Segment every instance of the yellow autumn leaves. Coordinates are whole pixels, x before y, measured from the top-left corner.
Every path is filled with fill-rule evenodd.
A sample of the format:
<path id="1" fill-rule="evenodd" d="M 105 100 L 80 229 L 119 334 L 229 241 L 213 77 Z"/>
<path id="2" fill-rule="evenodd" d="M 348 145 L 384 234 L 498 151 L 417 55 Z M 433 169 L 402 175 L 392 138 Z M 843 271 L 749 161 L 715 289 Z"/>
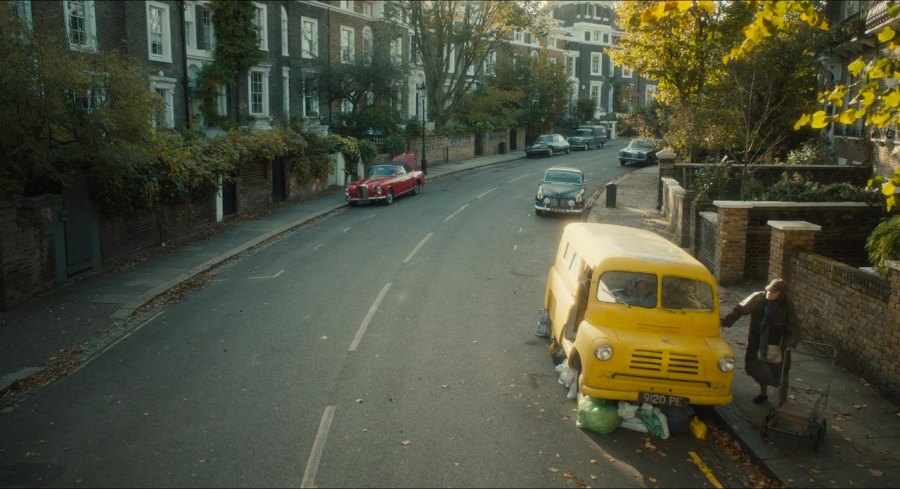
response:
<path id="1" fill-rule="evenodd" d="M 887 56 L 876 55 L 865 61 L 862 56 L 846 67 L 855 80 L 848 85 L 838 84 L 819 96 L 819 102 L 834 109 L 831 116 L 823 110 L 803 115 L 794 125 L 795 130 L 808 125 L 815 129 L 823 128 L 832 123 L 847 125 L 853 124 L 862 119 L 866 125 L 880 128 L 900 123 L 900 115 L 897 110 L 900 103 L 900 89 L 894 81 L 900 74 L 900 62 Z M 822 30 L 828 30 L 828 23 L 819 12 L 816 2 L 808 0 L 781 0 L 777 1 L 755 1 L 760 7 L 753 21 L 743 29 L 745 38 L 741 45 L 732 49 L 721 60 L 726 64 L 745 55 L 757 45 L 776 34 L 785 24 L 785 19 L 790 15 L 796 15 L 803 21 Z M 715 2 L 698 0 L 667 0 L 656 2 L 641 13 L 640 20 L 642 26 L 650 25 L 663 17 L 681 15 L 695 7 L 712 13 L 716 7 Z M 897 34 L 889 25 L 877 32 L 878 42 L 889 54 L 900 48 Z M 892 5 L 888 9 L 889 18 L 900 14 L 900 6 Z"/>

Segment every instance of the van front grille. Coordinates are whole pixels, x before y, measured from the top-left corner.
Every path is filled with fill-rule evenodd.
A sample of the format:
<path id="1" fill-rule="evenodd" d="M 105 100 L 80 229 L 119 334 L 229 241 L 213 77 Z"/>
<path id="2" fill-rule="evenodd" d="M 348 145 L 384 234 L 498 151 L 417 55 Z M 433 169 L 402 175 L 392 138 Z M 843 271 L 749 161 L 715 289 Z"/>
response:
<path id="1" fill-rule="evenodd" d="M 696 355 L 662 350 L 638 349 L 632 353 L 629 369 L 646 372 L 653 372 L 664 375 L 688 375 L 695 376 L 699 375 L 699 360 Z"/>

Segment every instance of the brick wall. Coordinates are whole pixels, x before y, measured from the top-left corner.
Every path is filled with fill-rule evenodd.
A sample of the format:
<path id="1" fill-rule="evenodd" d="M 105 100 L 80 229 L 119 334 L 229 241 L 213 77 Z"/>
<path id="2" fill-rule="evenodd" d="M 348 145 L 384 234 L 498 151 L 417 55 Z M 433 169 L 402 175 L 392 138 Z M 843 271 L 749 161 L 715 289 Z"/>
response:
<path id="1" fill-rule="evenodd" d="M 48 289 L 54 285 L 54 240 L 46 232 L 53 224 L 51 207 L 47 205 L 36 205 L 29 207 L 18 207 L 11 202 L 0 203 L 0 229 L 4 229 L 0 236 L 0 310 L 8 310 L 25 301 L 33 295 Z"/>
<path id="2" fill-rule="evenodd" d="M 197 237 L 207 230 L 215 226 L 216 222 L 214 201 L 212 197 L 206 202 L 195 204 L 186 204 L 134 215 L 123 218 L 100 218 L 101 251 L 102 265 L 112 265 L 135 257 L 145 252 L 158 248 L 164 244 L 168 246 L 185 242 Z"/>
<path id="3" fill-rule="evenodd" d="M 427 161 L 429 165 L 437 165 L 474 158 L 475 154 L 475 139 L 474 134 L 459 134 L 457 135 L 442 135 L 426 136 L 425 140 Z M 421 158 L 422 142 L 422 137 L 412 137 L 407 139 L 407 151 L 417 155 L 417 159 Z"/>
<path id="4" fill-rule="evenodd" d="M 900 399 L 900 310 L 900 271 L 894 271 L 890 281 L 811 252 L 799 250 L 790 257 L 791 278 L 791 296 L 797 307 L 800 334 L 802 338 L 831 344 L 838 347 L 838 362 L 873 383 L 884 396 L 896 402 Z"/>
<path id="5" fill-rule="evenodd" d="M 237 209 L 239 214 L 247 213 L 269 208 L 272 204 L 272 185 L 270 168 L 271 162 L 254 162 L 248 164 L 241 168 L 237 181 Z"/>

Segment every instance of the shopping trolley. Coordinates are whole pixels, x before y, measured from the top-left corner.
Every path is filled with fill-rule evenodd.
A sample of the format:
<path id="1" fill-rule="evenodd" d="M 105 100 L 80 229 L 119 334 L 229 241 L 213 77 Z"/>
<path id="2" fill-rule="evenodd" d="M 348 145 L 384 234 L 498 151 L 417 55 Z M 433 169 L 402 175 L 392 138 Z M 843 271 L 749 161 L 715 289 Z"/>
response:
<path id="1" fill-rule="evenodd" d="M 817 451 L 826 434 L 827 422 L 825 415 L 837 353 L 837 349 L 829 344 L 801 339 L 797 345 L 786 349 L 786 359 L 791 365 L 789 369 L 782 369 L 780 386 L 788 386 L 779 393 L 778 406 L 771 407 L 760 425 L 760 435 L 766 437 L 770 430 L 803 437 L 810 437 L 813 442 L 813 450 Z M 823 388 L 812 385 L 808 380 L 798 381 L 796 385 L 789 385 L 788 378 L 791 370 L 797 375 L 803 375 L 806 380 L 810 377 L 804 374 L 812 369 L 820 371 L 827 375 L 827 383 Z"/>

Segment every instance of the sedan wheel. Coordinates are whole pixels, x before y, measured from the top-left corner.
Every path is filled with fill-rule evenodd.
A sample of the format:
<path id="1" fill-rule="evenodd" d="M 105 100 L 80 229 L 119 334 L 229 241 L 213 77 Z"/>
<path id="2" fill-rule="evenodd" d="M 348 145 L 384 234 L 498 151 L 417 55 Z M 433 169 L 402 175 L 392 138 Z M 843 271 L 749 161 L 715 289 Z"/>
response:
<path id="1" fill-rule="evenodd" d="M 390 188 L 387 192 L 385 200 L 385 204 L 387 205 L 391 205 L 392 204 L 394 200 L 394 196 L 393 192 Z"/>
<path id="2" fill-rule="evenodd" d="M 415 186 L 413 190 L 413 195 L 418 195 L 420 192 L 420 185 L 418 181 L 417 180 Z"/>
<path id="3" fill-rule="evenodd" d="M 624 160 L 620 160 L 620 164 L 621 166 L 625 166 L 626 165 L 626 161 Z"/>

